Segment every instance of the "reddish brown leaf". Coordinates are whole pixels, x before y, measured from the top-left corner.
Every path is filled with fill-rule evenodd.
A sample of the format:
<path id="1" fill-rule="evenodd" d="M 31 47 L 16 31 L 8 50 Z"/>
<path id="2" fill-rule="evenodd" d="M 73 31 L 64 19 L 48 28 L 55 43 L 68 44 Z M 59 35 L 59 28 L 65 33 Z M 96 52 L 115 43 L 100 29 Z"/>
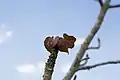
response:
<path id="1" fill-rule="evenodd" d="M 52 50 L 56 50 L 56 49 L 62 52 L 66 52 L 69 53 L 68 50 L 69 48 L 73 48 L 74 47 L 74 43 L 76 40 L 77 39 L 73 36 L 70 36 L 65 33 L 63 35 L 64 38 L 57 36 L 56 36 L 54 40 L 54 37 L 47 37 L 44 42 L 44 45 L 47 50 L 51 53 Z"/>
<path id="2" fill-rule="evenodd" d="M 59 51 L 65 52 L 69 53 L 68 48 L 73 48 L 74 47 L 74 43 L 76 40 L 77 39 L 73 36 L 70 36 L 65 33 L 63 35 L 64 38 L 59 38 L 59 40 L 57 44 L 57 47 Z"/>
<path id="3" fill-rule="evenodd" d="M 45 42 L 44 40 L 44 45 L 46 49 L 50 52 L 54 49 L 55 49 L 55 47 L 59 39 L 58 37 L 54 39 L 54 37 L 46 37 Z"/>
<path id="4" fill-rule="evenodd" d="M 74 47 L 74 43 L 76 40 L 77 39 L 73 36 L 70 36 L 65 33 L 63 35 L 64 39 L 69 41 L 69 48 L 73 48 Z"/>
<path id="5" fill-rule="evenodd" d="M 68 51 L 69 45 L 68 46 L 69 42 L 68 41 L 62 38 L 59 38 L 59 40 L 57 44 L 57 49 L 62 52 L 66 52 L 69 53 Z"/>

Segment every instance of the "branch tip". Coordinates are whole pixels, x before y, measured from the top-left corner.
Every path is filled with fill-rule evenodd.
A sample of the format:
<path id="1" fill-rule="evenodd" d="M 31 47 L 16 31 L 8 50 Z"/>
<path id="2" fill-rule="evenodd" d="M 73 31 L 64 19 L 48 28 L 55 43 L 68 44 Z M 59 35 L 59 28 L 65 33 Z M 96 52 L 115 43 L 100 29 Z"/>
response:
<path id="1" fill-rule="evenodd" d="M 77 76 L 76 74 L 73 79 L 74 80 L 76 80 Z"/>
<path id="2" fill-rule="evenodd" d="M 102 8 L 103 4 L 103 1 L 101 0 L 94 0 L 98 2 L 99 2 L 99 3 Z"/>
<path id="3" fill-rule="evenodd" d="M 116 4 L 118 5 L 110 5 L 109 8 L 119 8 L 120 6 L 120 4 Z"/>
<path id="4" fill-rule="evenodd" d="M 98 46 L 94 47 L 88 47 L 88 49 L 99 49 L 101 46 L 101 42 L 100 38 L 97 39 L 98 43 Z"/>
<path id="5" fill-rule="evenodd" d="M 88 70 L 98 67 L 110 64 L 120 64 L 120 60 L 115 60 L 117 61 L 109 61 L 96 64 L 92 65 L 84 66 L 80 66 L 77 71 L 82 70 Z"/>

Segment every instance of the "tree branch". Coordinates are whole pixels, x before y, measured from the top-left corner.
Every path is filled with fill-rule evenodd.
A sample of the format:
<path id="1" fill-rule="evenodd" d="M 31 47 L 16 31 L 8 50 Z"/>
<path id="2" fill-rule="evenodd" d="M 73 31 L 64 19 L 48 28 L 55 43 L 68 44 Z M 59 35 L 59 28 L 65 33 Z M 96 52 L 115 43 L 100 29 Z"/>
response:
<path id="1" fill-rule="evenodd" d="M 96 22 L 95 24 L 90 32 L 81 46 L 81 47 L 76 56 L 75 59 L 72 64 L 69 70 L 63 79 L 64 80 L 70 80 L 77 70 L 81 61 L 81 60 L 85 53 L 88 48 L 88 47 L 95 35 L 99 30 L 104 19 L 106 13 L 109 8 L 109 4 L 111 0 L 106 0 L 104 4 L 103 3 L 103 8 L 102 6 Z"/>
<path id="2" fill-rule="evenodd" d="M 56 49 L 55 51 L 53 51 L 51 52 L 49 57 L 46 63 L 43 77 L 43 80 L 51 80 L 54 69 L 55 63 L 57 58 L 58 52 Z"/>
<path id="3" fill-rule="evenodd" d="M 76 74 L 73 79 L 74 80 L 76 80 L 77 76 Z"/>
<path id="4" fill-rule="evenodd" d="M 102 8 L 103 4 L 103 1 L 101 0 L 97 0 L 95 1 L 99 2 L 99 3 Z"/>
<path id="5" fill-rule="evenodd" d="M 119 8 L 120 6 L 120 4 L 116 4 L 118 5 L 110 5 L 109 8 Z"/>
<path id="6" fill-rule="evenodd" d="M 101 47 L 101 43 L 100 38 L 97 39 L 98 43 L 98 46 L 94 47 L 88 47 L 88 49 L 99 49 Z"/>
<path id="7" fill-rule="evenodd" d="M 117 61 L 109 61 L 96 64 L 87 66 L 82 66 L 81 68 L 81 65 L 78 69 L 78 71 L 81 70 L 90 70 L 90 69 L 102 66 L 110 64 L 120 64 L 120 60 L 115 60 Z"/>

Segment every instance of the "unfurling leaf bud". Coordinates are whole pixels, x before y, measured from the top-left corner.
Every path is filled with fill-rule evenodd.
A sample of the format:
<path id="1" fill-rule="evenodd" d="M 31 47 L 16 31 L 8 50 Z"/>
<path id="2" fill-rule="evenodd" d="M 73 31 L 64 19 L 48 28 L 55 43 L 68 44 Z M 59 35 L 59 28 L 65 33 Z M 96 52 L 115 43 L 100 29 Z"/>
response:
<path id="1" fill-rule="evenodd" d="M 63 34 L 63 38 L 58 36 L 54 37 L 56 38 L 52 37 L 46 37 L 45 42 L 44 40 L 44 45 L 47 50 L 48 50 L 51 54 L 52 50 L 57 50 L 62 52 L 66 52 L 69 53 L 68 48 L 73 48 L 74 46 L 74 42 L 75 44 L 76 38 L 74 36 L 70 36 L 65 33 Z"/>

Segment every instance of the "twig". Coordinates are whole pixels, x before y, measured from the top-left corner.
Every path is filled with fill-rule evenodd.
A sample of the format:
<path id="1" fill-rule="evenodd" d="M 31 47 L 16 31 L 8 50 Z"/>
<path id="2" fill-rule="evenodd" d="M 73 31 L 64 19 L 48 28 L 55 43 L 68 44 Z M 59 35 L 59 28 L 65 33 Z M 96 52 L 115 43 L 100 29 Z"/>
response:
<path id="1" fill-rule="evenodd" d="M 98 46 L 94 47 L 88 47 L 88 49 L 99 49 L 101 47 L 101 43 L 100 38 L 97 39 L 98 43 Z"/>
<path id="2" fill-rule="evenodd" d="M 113 64 L 120 64 L 120 60 L 115 60 L 117 61 L 109 61 L 96 64 L 87 66 L 82 66 L 81 68 L 81 65 L 78 69 L 78 71 L 81 70 L 89 70 L 93 68 L 99 67 L 104 65 Z"/>
<path id="3" fill-rule="evenodd" d="M 73 79 L 74 80 L 76 80 L 77 76 L 76 74 Z"/>
<path id="4" fill-rule="evenodd" d="M 81 62 L 87 60 L 91 58 L 89 57 L 87 53 L 86 57 L 81 60 Z"/>
<path id="5" fill-rule="evenodd" d="M 88 60 L 89 59 L 90 59 L 88 54 L 87 53 L 86 57 L 81 60 L 82 61 L 80 62 L 85 61 L 84 63 L 80 64 L 80 66 L 83 66 L 87 64 Z M 76 80 L 77 76 L 76 74 L 73 79 L 74 80 Z"/>
<path id="6" fill-rule="evenodd" d="M 86 62 L 83 63 L 79 65 L 81 66 L 85 66 L 87 63 L 89 58 L 90 60 L 90 57 L 88 55 L 87 53 L 86 58 L 82 59 L 81 62 L 84 61 Z"/>
<path id="7" fill-rule="evenodd" d="M 99 2 L 99 3 L 102 8 L 103 4 L 103 1 L 101 0 L 97 0 L 95 1 Z"/>
<path id="8" fill-rule="evenodd" d="M 120 4 L 116 4 L 118 5 L 110 5 L 109 8 L 116 8 L 120 7 Z"/>

